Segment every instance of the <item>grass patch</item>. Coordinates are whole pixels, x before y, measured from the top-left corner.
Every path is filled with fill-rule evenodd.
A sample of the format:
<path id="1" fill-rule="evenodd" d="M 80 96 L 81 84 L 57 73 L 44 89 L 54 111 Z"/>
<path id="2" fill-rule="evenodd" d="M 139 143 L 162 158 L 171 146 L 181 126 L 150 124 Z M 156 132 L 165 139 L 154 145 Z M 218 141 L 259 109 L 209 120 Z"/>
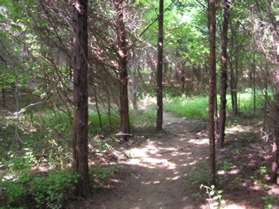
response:
<path id="1" fill-rule="evenodd" d="M 156 111 L 153 109 L 149 109 L 151 110 L 143 111 L 134 111 L 130 112 L 130 121 L 133 129 L 134 128 L 152 127 L 155 125 L 156 115 Z"/>
<path id="2" fill-rule="evenodd" d="M 18 147 L 15 144 L 15 125 L 14 121 L 7 121 L 6 125 L 0 125 L 0 141 L 4 140 L 0 147 L 0 161 L 2 162 L 11 160 L 11 155 L 15 155 L 20 158 L 24 156 L 25 150 L 29 150 L 35 157 L 38 164 L 43 163 L 55 168 L 63 169 L 67 163 L 70 163 L 72 156 L 72 128 L 73 128 L 71 115 L 61 111 L 46 110 L 41 112 L 35 113 L 31 115 L 27 114 L 20 118 L 18 130 L 22 143 L 22 152 L 17 151 Z M 106 112 L 101 112 L 101 124 L 97 112 L 89 112 L 89 136 L 92 140 L 96 134 L 111 134 L 119 130 L 120 123 L 120 119 L 117 112 L 112 112 L 110 119 Z M 155 119 L 155 111 L 150 110 L 146 112 L 136 111 L 130 111 L 130 119 L 132 128 L 136 128 L 148 126 L 153 126 Z"/>
<path id="3" fill-rule="evenodd" d="M 208 98 L 203 96 L 198 96 L 189 98 L 185 96 L 180 96 L 182 97 L 170 97 L 166 99 L 165 108 L 166 111 L 174 113 L 178 116 L 181 117 L 186 117 L 190 119 L 207 119 L 208 103 Z"/>
<path id="4" fill-rule="evenodd" d="M 207 120 L 208 116 L 208 96 L 203 96 L 187 97 L 184 95 L 180 97 L 167 97 L 165 104 L 165 110 L 173 113 L 180 117 L 185 117 L 191 119 L 196 119 Z M 249 91 L 238 94 L 238 104 L 239 112 L 245 115 L 249 115 L 253 114 L 253 94 Z M 264 98 L 261 92 L 257 92 L 256 99 L 256 111 L 261 110 L 264 105 Z M 230 96 L 227 96 L 227 107 L 229 112 L 233 111 L 232 110 L 231 100 Z"/>
<path id="5" fill-rule="evenodd" d="M 2 204 L 3 208 L 16 208 L 20 207 L 27 208 L 37 208 L 54 209 L 58 209 L 63 208 L 63 206 L 68 199 L 73 196 L 74 192 L 75 186 L 78 180 L 78 175 L 70 171 L 50 171 L 47 175 L 43 175 L 31 176 L 26 173 L 22 173 L 19 175 L 13 177 L 7 176 L 9 178 L 4 178 L 0 181 L 0 185 L 2 189 L 3 195 L 3 200 Z"/>
<path id="6" fill-rule="evenodd" d="M 189 185 L 195 186 L 197 188 L 201 186 L 199 185 L 208 185 L 210 177 L 210 173 L 208 169 L 208 162 L 206 161 L 202 161 L 197 164 L 196 165 L 193 170 L 192 169 L 186 179 Z"/>

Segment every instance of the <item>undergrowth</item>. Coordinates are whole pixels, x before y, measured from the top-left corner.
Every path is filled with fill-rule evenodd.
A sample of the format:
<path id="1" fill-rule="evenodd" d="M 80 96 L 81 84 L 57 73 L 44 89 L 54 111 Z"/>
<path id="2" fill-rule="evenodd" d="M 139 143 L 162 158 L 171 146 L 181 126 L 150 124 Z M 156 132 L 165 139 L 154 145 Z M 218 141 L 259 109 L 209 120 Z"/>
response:
<path id="1" fill-rule="evenodd" d="M 0 150 L 0 209 L 58 209 L 63 208 L 65 202 L 73 197 L 75 185 L 78 180 L 78 176 L 67 168 L 72 160 L 72 117 L 68 114 L 62 111 L 44 110 L 30 114 L 28 113 L 21 115 L 18 125 L 14 119 L 6 119 L 0 123 L 0 139 L 1 143 Z M 106 112 L 101 112 L 101 124 L 97 112 L 89 112 L 89 133 L 90 143 L 99 145 L 93 148 L 99 153 L 106 152 L 109 145 L 99 142 L 95 136 L 99 134 L 103 135 L 110 134 L 119 130 L 120 119 L 117 112 L 112 112 L 110 118 Z M 117 170 L 115 167 L 107 167 L 95 166 L 90 172 L 92 188 L 98 188 L 103 186 Z M 148 126 L 153 126 L 155 119 L 155 112 L 151 110 L 146 112 L 134 111 L 130 112 L 130 121 L 133 128 Z M 17 124 L 20 140 L 20 144 L 16 146 L 15 134 Z M 37 168 L 43 168 L 44 172 L 35 170 Z"/>
<path id="2" fill-rule="evenodd" d="M 173 97 L 167 96 L 165 104 L 165 110 L 173 113 L 180 117 L 185 117 L 189 119 L 196 119 L 207 120 L 208 116 L 208 96 L 201 96 L 187 97 L 184 95 L 179 97 Z M 253 94 L 247 90 L 247 92 L 240 93 L 238 96 L 238 104 L 239 112 L 245 115 L 253 114 Z M 261 92 L 257 92 L 256 99 L 256 110 L 261 110 L 264 105 L 264 98 Z M 231 100 L 230 96 L 227 96 L 227 104 L 228 112 L 232 112 Z M 219 107 L 219 100 L 218 105 Z"/>

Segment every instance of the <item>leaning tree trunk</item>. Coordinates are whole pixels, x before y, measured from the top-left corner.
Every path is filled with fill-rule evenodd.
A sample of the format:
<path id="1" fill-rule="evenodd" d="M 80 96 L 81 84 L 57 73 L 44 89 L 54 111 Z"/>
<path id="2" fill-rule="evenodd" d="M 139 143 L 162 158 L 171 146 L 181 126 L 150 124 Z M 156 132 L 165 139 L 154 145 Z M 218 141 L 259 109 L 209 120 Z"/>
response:
<path id="1" fill-rule="evenodd" d="M 128 81 L 127 60 L 128 52 L 126 34 L 125 26 L 124 21 L 124 10 L 123 6 L 124 0 L 113 0 L 113 4 L 116 12 L 116 22 L 117 44 L 117 48 L 118 64 L 119 69 L 120 91 L 120 109 L 121 129 L 123 140 L 126 141 L 128 140 L 130 131 L 129 116 L 129 110 L 128 87 Z"/>
<path id="2" fill-rule="evenodd" d="M 74 90 L 74 102 L 75 110 L 74 115 L 73 146 L 73 169 L 78 173 L 80 178 L 78 183 L 77 190 L 78 195 L 83 196 L 83 197 L 87 196 L 89 191 L 88 156 L 88 32 L 87 23 L 88 19 L 87 14 L 88 0 L 75 0 L 73 3 L 73 68 Z"/>
<path id="3" fill-rule="evenodd" d="M 156 76 L 157 84 L 157 115 L 156 128 L 158 131 L 162 130 L 163 122 L 163 83 L 162 85 L 163 79 L 163 51 L 164 31 L 164 27 L 163 29 L 164 23 L 164 0 L 160 0 L 159 3 L 159 10 L 158 27 L 159 25 L 158 32 L 158 54 L 157 73 L 157 78 Z"/>
<path id="4" fill-rule="evenodd" d="M 221 99 L 220 108 L 220 120 L 219 125 L 220 129 L 219 134 L 219 144 L 222 148 L 224 145 L 225 132 L 226 116 L 226 106 L 227 102 L 226 98 L 227 84 L 227 76 L 228 56 L 227 50 L 228 38 L 228 34 L 229 14 L 230 4 L 228 0 L 224 0 L 224 13 L 223 28 L 221 36 L 222 51 L 221 56 L 221 88 L 220 101 Z"/>
<path id="5" fill-rule="evenodd" d="M 216 0 L 208 0 L 208 19 L 209 35 L 210 53 L 209 62 L 210 72 L 209 93 L 209 108 L 208 117 L 209 115 L 208 133 L 210 144 L 209 162 L 211 173 L 211 183 L 214 184 L 216 183 L 216 162 L 215 141 L 215 123 L 214 119 L 216 95 Z"/>

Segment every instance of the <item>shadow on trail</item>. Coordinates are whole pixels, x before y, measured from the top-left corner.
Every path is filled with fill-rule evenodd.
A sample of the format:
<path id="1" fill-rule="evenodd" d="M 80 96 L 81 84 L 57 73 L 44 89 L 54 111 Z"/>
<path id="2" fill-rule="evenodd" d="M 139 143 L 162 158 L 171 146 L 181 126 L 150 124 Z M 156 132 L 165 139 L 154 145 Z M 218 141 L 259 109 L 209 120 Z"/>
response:
<path id="1" fill-rule="evenodd" d="M 219 165 L 218 175 L 220 184 L 224 191 L 224 196 L 227 201 L 231 203 L 231 206 L 226 208 L 244 209 L 245 208 L 267 208 L 269 202 L 264 199 L 270 199 L 274 208 L 279 208 L 279 203 L 278 198 L 279 194 L 279 190 L 278 186 L 269 183 L 270 166 L 271 158 L 271 148 L 268 143 L 264 142 L 260 134 L 260 126 L 252 123 L 250 124 L 239 124 L 227 129 L 227 137 L 226 147 L 219 151 L 218 157 Z"/>
<path id="2" fill-rule="evenodd" d="M 75 209 L 79 208 L 88 209 L 200 209 L 205 209 L 209 208 L 206 199 L 207 197 L 204 191 L 199 189 L 201 183 L 205 183 L 209 179 L 206 175 L 207 170 L 208 140 L 206 132 L 206 123 L 198 121 L 179 120 L 168 124 L 165 128 L 166 133 L 154 135 L 149 139 L 142 140 L 142 143 L 122 149 L 127 158 L 118 162 L 119 168 L 119 173 L 111 182 L 110 188 L 106 189 L 101 189 L 94 193 L 90 199 L 77 204 L 68 209 Z M 227 203 L 225 209 L 263 208 L 264 202 L 262 198 L 268 196 L 272 190 L 276 192 L 278 187 L 272 188 L 265 190 L 255 184 L 255 171 L 260 165 L 254 163 L 268 160 L 265 157 L 266 151 L 260 152 L 258 148 L 262 145 L 255 139 L 255 130 L 247 127 L 242 127 L 233 132 L 228 133 L 228 140 L 227 147 L 219 152 L 218 159 L 220 163 L 218 173 L 220 184 L 224 190 L 224 198 Z"/>
<path id="3" fill-rule="evenodd" d="M 116 178 L 112 180 L 112 184 L 110 189 L 100 190 L 94 194 L 90 200 L 83 203 L 81 208 L 108 209 L 184 209 L 197 208 L 197 204 L 192 198 L 192 191 L 186 180 L 187 175 L 200 161 L 204 161 L 207 156 L 207 140 L 201 139 L 196 139 L 194 135 L 186 127 L 191 129 L 201 125 L 200 122 L 190 127 L 190 121 L 179 121 L 181 122 L 168 124 L 165 128 L 166 133 L 163 133 L 149 139 L 145 139 L 140 146 L 132 147 L 122 150 L 129 158 L 118 163 L 120 170 Z"/>

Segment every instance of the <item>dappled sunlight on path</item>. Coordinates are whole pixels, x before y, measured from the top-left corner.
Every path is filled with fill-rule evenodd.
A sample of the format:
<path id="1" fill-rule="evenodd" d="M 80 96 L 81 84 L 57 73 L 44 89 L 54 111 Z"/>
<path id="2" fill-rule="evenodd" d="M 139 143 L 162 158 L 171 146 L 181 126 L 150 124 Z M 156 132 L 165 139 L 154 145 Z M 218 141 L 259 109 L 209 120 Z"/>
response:
<path id="1" fill-rule="evenodd" d="M 191 129 L 203 129 L 207 126 L 203 123 L 199 122 L 189 125 L 192 122 L 177 118 L 168 114 L 165 117 L 165 133 L 158 134 L 151 138 L 143 141 L 139 146 L 124 148 L 122 150 L 127 158 L 119 161 L 120 170 L 119 179 L 114 181 L 118 183 L 110 190 L 101 191 L 94 195 L 91 200 L 82 205 L 83 209 L 87 208 L 102 209 L 196 209 L 197 205 L 192 201 L 192 191 L 188 189 L 189 186 L 186 177 L 196 164 L 207 158 L 207 149 L 208 145 L 205 139 L 197 139 L 194 132 L 192 133 L 187 127 Z"/>
<path id="2" fill-rule="evenodd" d="M 119 173 L 113 180 L 113 185 L 108 189 L 102 189 L 93 194 L 92 198 L 88 201 L 83 202 L 81 207 L 69 208 L 74 209 L 80 208 L 85 209 L 209 209 L 205 193 L 199 189 L 199 184 L 192 183 L 201 179 L 207 170 L 208 148 L 209 142 L 206 132 L 206 123 L 199 121 L 191 121 L 183 119 L 178 119 L 172 115 L 166 114 L 164 132 L 151 137 L 149 139 L 137 138 L 133 140 L 142 140 L 133 145 L 125 146 L 121 148 L 121 152 L 127 157 L 119 160 L 118 164 L 120 169 Z M 225 209 L 235 209 L 258 208 L 256 207 L 247 207 L 247 202 L 242 199 L 235 201 L 231 198 L 226 205 Z M 239 167 L 233 166 L 228 170 L 220 170 L 218 175 L 238 175 L 240 171 Z M 243 133 L 252 129 L 249 127 L 240 126 L 229 129 L 230 133 L 237 132 Z M 203 163 L 206 167 L 200 167 Z M 195 171 L 198 167 L 201 170 Z"/>

